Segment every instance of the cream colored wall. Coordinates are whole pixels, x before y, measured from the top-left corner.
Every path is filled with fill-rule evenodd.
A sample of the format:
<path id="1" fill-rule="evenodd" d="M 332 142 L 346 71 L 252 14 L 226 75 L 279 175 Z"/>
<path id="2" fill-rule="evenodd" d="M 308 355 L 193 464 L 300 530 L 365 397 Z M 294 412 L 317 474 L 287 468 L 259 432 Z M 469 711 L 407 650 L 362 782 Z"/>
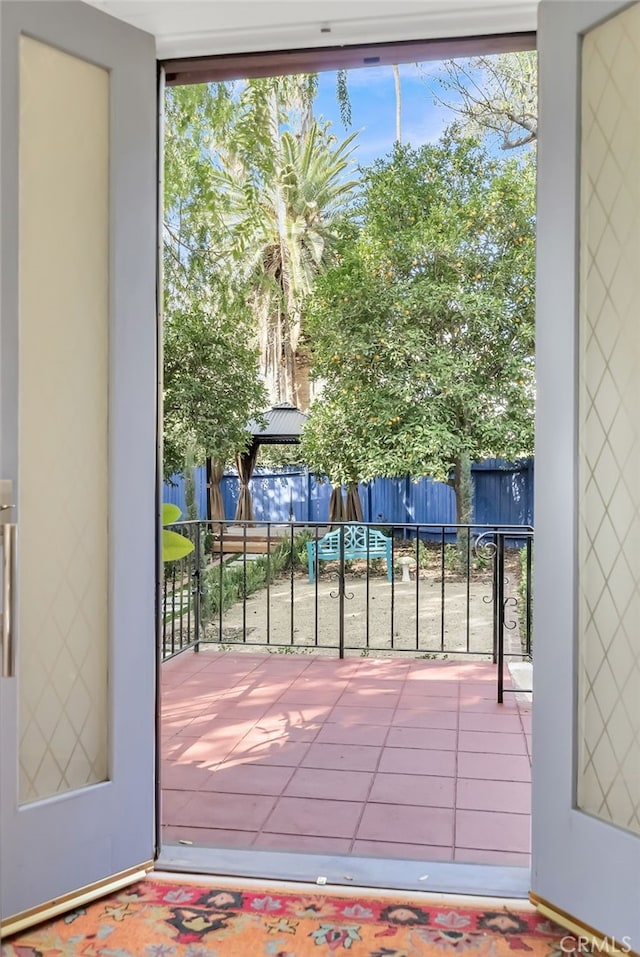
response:
<path id="1" fill-rule="evenodd" d="M 579 638 L 580 642 L 578 807 L 600 818 L 640 834 L 640 386 L 640 316 L 638 311 L 640 255 L 640 5 L 636 4 L 586 34 L 583 45 L 582 78 L 580 350 L 580 393 Z"/>
<path id="2" fill-rule="evenodd" d="M 20 49 L 20 148 L 19 482 L 20 531 L 18 577 L 19 649 L 20 799 L 22 803 L 80 788 L 106 779 L 108 739 L 109 563 L 108 549 L 109 265 L 109 78 L 108 71 L 23 36 Z"/>

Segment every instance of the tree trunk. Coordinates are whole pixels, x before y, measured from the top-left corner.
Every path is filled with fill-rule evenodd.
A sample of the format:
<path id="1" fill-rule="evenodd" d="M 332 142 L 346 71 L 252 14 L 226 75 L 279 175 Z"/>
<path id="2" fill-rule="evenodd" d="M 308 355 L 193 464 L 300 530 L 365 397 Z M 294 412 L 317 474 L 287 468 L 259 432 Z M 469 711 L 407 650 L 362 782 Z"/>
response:
<path id="1" fill-rule="evenodd" d="M 396 140 L 399 145 L 402 141 L 401 126 L 402 108 L 401 85 L 400 74 L 398 65 L 393 65 L 392 69 L 394 74 L 396 101 Z"/>
<path id="2" fill-rule="evenodd" d="M 295 405 L 301 411 L 308 412 L 311 399 L 310 365 L 308 357 L 303 351 L 297 351 L 294 357 L 294 390 L 296 397 Z"/>
<path id="3" fill-rule="evenodd" d="M 456 524 L 461 525 L 470 525 L 473 520 L 473 488 L 471 470 L 471 461 L 468 454 L 464 453 L 454 462 L 454 473 L 452 482 L 456 503 Z M 470 537 L 468 529 L 459 529 L 457 537 L 457 552 L 456 565 L 459 572 L 466 575 L 470 557 Z"/>
<path id="4" fill-rule="evenodd" d="M 346 513 L 346 521 L 363 522 L 363 511 L 359 493 L 358 482 L 355 482 L 349 482 L 347 486 Z"/>

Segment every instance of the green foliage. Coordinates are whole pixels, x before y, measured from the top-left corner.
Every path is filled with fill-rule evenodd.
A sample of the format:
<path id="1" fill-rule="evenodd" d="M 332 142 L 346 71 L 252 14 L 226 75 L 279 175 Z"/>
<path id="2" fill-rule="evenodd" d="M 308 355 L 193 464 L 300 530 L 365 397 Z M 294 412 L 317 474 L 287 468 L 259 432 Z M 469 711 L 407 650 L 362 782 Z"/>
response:
<path id="1" fill-rule="evenodd" d="M 522 645 L 524 649 L 526 643 L 527 611 L 527 547 L 525 546 L 519 550 L 519 569 L 520 573 L 519 577 L 518 588 L 520 631 Z M 530 546 L 532 550 L 531 561 L 531 573 L 532 579 L 530 583 L 530 592 L 531 608 L 533 605 L 533 542 Z M 529 621 L 530 635 L 530 647 L 533 648 L 533 630 L 532 621 Z"/>
<path id="2" fill-rule="evenodd" d="M 266 586 L 267 582 L 275 579 L 286 571 L 307 569 L 308 565 L 306 546 L 307 541 L 312 540 L 314 536 L 307 532 L 303 532 L 293 537 L 293 542 L 288 538 L 279 543 L 269 554 L 252 560 L 233 565 L 228 563 L 210 568 L 204 575 L 204 591 L 206 595 L 206 605 L 203 605 L 203 621 L 215 621 L 220 612 L 224 612 L 240 601 Z"/>
<path id="3" fill-rule="evenodd" d="M 162 528 L 162 558 L 163 562 L 169 562 L 181 560 L 191 553 L 194 549 L 194 544 L 186 537 L 167 528 Z M 174 524 L 181 518 L 181 512 L 178 506 L 168 503 L 164 503 L 162 507 L 162 522 L 163 526 Z"/>
<path id="4" fill-rule="evenodd" d="M 353 190 L 348 171 L 354 134 L 339 144 L 326 124 L 318 124 L 312 115 L 317 82 L 316 74 L 170 88 L 166 95 L 164 257 L 164 367 L 165 476 L 180 469 L 186 449 L 193 447 L 200 462 L 207 456 L 225 464 L 248 445 L 247 422 L 275 401 L 288 400 L 305 408 L 308 402 L 308 364 L 300 307 L 333 242 L 334 226 Z"/>
<path id="5" fill-rule="evenodd" d="M 257 467 L 276 469 L 286 466 L 296 466 L 304 468 L 304 462 L 300 445 L 260 445 L 256 462 Z"/>
<path id="6" fill-rule="evenodd" d="M 307 321 L 314 347 L 313 374 L 325 383 L 322 399 L 314 403 L 303 437 L 303 453 L 311 468 L 337 482 L 373 479 L 378 476 L 426 475 L 446 481 L 462 472 L 459 462 L 497 455 L 510 459 L 531 452 L 533 440 L 534 352 L 534 167 L 528 159 L 497 162 L 477 143 L 447 135 L 440 143 L 415 150 L 397 146 L 387 159 L 378 161 L 363 172 L 364 189 L 360 209 L 360 227 L 347 228 L 332 267 L 319 280 L 307 306 Z"/>
<path id="7" fill-rule="evenodd" d="M 352 111 L 350 98 L 348 90 L 347 77 L 347 70 L 338 70 L 336 78 L 336 93 L 340 111 L 341 120 L 345 128 L 351 127 L 352 122 Z"/>
<path id="8" fill-rule="evenodd" d="M 186 454 L 192 448 L 201 462 L 206 455 L 225 463 L 248 445 L 247 421 L 266 406 L 266 397 L 258 376 L 257 348 L 252 341 L 253 317 L 248 302 L 233 285 L 231 271 L 220 268 L 219 253 L 220 211 L 215 199 L 215 171 L 209 154 L 214 130 L 226 129 L 233 114 L 233 103 L 224 85 L 171 88 L 166 98 L 165 161 L 164 287 L 164 471 L 167 476 L 181 469 Z"/>

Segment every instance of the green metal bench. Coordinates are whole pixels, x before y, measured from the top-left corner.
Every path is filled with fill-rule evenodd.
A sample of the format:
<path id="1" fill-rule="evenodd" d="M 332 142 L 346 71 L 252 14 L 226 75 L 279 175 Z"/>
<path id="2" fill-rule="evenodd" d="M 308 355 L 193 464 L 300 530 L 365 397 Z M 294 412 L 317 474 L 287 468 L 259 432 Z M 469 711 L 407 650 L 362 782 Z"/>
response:
<path id="1" fill-rule="evenodd" d="M 363 525 L 349 524 L 327 533 L 317 541 L 307 542 L 309 582 L 314 583 L 319 561 L 341 561 L 341 538 L 344 537 L 344 560 L 385 558 L 387 567 L 387 579 L 393 581 L 392 540 L 377 530 Z"/>

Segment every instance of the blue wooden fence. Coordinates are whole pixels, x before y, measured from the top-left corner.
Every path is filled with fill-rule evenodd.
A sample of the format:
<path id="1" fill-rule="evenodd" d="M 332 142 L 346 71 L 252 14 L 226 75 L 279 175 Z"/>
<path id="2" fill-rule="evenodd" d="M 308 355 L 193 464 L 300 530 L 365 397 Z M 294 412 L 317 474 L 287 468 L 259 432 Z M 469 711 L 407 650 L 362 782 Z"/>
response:
<path id="1" fill-rule="evenodd" d="M 424 478 L 414 481 L 410 478 L 378 479 L 370 483 L 359 485 L 365 520 L 389 524 L 422 523 L 445 524 L 456 523 L 454 491 L 445 484 Z M 256 521 L 287 522 L 291 516 L 297 521 L 323 522 L 327 521 L 331 484 L 299 468 L 285 468 L 278 470 L 257 470 L 250 484 Z M 499 459 L 490 459 L 472 466 L 474 489 L 474 521 L 478 524 L 533 525 L 533 459 L 510 464 Z M 227 472 L 221 484 L 226 519 L 233 520 L 239 494 L 237 472 Z M 183 476 L 175 476 L 164 486 L 164 501 L 176 504 L 186 514 Z M 204 466 L 194 470 L 196 492 L 197 518 L 206 519 L 206 479 Z"/>

